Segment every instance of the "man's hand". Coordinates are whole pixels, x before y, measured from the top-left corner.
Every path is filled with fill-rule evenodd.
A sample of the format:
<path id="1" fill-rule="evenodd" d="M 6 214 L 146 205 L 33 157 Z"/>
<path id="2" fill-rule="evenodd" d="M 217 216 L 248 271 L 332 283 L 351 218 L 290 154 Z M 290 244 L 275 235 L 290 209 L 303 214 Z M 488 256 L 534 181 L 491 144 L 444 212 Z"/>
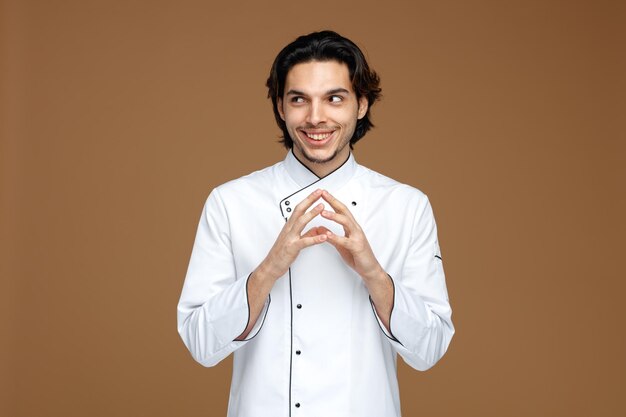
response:
<path id="1" fill-rule="evenodd" d="M 325 233 L 325 228 L 313 228 L 302 234 L 305 227 L 310 221 L 322 212 L 324 205 L 320 203 L 307 213 L 308 208 L 322 195 L 322 191 L 318 189 L 308 196 L 294 208 L 292 215 L 284 225 L 273 246 L 266 257 L 250 276 L 247 285 L 248 300 L 250 307 L 249 321 L 244 331 L 236 340 L 244 340 L 249 334 L 261 313 L 264 303 L 274 284 L 280 277 L 286 273 L 302 249 L 325 241 L 329 238 Z"/>
<path id="2" fill-rule="evenodd" d="M 316 190 L 295 207 L 291 216 L 286 223 L 277 238 L 273 246 L 264 260 L 257 269 L 257 271 L 276 280 L 287 272 L 292 263 L 293 263 L 301 250 L 310 246 L 321 243 L 327 240 L 327 236 L 321 228 L 312 228 L 304 234 L 302 233 L 306 225 L 314 218 L 322 212 L 324 205 L 320 203 L 307 213 L 307 209 L 322 195 L 322 190 Z"/>
<path id="3" fill-rule="evenodd" d="M 352 268 L 367 282 L 386 274 L 376 258 L 363 231 L 347 207 L 327 191 L 323 191 L 322 198 L 329 203 L 335 212 L 325 210 L 321 212 L 322 216 L 341 225 L 344 231 L 344 236 L 339 236 L 324 228 L 323 232 L 328 236 L 328 242 L 332 244 L 338 251 L 346 263 Z"/>
<path id="4" fill-rule="evenodd" d="M 377 314 L 386 328 L 390 332 L 390 318 L 393 305 L 394 290 L 392 281 L 376 258 L 363 231 L 347 207 L 327 191 L 323 191 L 322 198 L 329 203 L 335 212 L 325 210 L 321 211 L 322 216 L 341 225 L 344 230 L 344 236 L 338 236 L 326 228 L 322 227 L 317 228 L 316 233 L 325 233 L 328 238 L 328 242 L 335 247 L 345 262 L 361 276 L 374 304 Z"/>

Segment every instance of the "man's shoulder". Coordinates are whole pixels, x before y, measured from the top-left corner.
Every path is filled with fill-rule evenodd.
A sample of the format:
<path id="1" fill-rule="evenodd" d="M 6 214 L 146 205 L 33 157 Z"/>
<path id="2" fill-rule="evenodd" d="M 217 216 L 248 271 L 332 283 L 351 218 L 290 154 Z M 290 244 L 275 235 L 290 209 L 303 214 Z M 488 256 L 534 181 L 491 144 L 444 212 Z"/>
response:
<path id="1" fill-rule="evenodd" d="M 276 182 L 276 178 L 278 178 L 284 170 L 283 160 L 272 165 L 231 180 L 217 186 L 214 191 L 216 191 L 221 195 L 230 195 L 234 194 L 239 195 L 252 192 L 253 191 L 257 192 L 269 189 Z"/>
<path id="2" fill-rule="evenodd" d="M 357 175 L 361 184 L 373 192 L 380 193 L 395 200 L 400 199 L 404 200 L 427 201 L 428 199 L 427 195 L 419 189 L 411 185 L 401 182 L 383 174 L 361 165 L 359 165 L 359 171 Z"/>

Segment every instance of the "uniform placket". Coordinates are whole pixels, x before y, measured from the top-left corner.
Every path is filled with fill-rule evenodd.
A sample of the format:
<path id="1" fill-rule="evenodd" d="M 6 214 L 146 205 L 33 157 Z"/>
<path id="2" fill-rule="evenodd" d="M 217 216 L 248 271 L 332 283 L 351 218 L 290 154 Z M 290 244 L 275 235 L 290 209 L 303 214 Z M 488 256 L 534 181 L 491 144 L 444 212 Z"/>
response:
<path id="1" fill-rule="evenodd" d="M 316 311 L 315 307 L 307 304 L 307 291 L 302 288 L 302 280 L 308 272 L 293 264 L 289 271 L 290 315 L 290 327 L 289 332 L 291 337 L 290 344 L 289 391 L 289 417 L 311 416 L 311 412 L 319 411 L 321 404 L 314 404 L 310 384 L 320 383 L 312 380 L 324 363 L 315 363 L 321 359 L 313 352 L 308 352 L 306 344 L 315 341 L 311 339 L 311 329 L 306 327 L 316 322 L 317 318 L 310 316 Z M 283 198 L 279 204 L 281 213 L 284 219 L 288 221 L 297 205 L 312 192 L 318 188 L 332 190 L 339 186 L 351 176 L 351 170 L 348 175 L 344 174 L 337 178 L 330 174 L 326 177 L 314 180 L 299 190 Z M 313 207 L 321 202 L 329 209 L 333 210 L 322 198 L 311 205 Z M 346 203 L 353 210 L 352 200 Z M 354 163 L 352 159 L 346 162 Z M 310 176 L 303 172 L 306 177 Z"/>

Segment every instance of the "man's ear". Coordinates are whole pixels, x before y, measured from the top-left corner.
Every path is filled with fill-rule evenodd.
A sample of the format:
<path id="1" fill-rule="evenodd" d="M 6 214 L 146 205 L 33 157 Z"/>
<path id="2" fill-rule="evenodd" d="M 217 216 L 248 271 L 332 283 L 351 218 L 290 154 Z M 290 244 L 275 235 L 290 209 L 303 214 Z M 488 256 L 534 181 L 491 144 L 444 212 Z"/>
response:
<path id="1" fill-rule="evenodd" d="M 366 114 L 368 110 L 368 102 L 367 97 L 363 96 L 359 98 L 358 111 L 357 117 L 358 119 L 362 119 Z"/>
<path id="2" fill-rule="evenodd" d="M 281 97 L 277 98 L 277 109 L 280 116 L 283 121 L 285 121 L 285 118 L 283 108 L 283 102 Z"/>

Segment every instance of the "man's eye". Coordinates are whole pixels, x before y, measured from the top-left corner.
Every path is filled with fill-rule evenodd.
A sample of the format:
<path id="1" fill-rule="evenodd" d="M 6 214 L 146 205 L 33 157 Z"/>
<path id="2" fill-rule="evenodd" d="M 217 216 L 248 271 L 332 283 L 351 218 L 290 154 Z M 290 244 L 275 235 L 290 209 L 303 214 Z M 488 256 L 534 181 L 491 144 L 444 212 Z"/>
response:
<path id="1" fill-rule="evenodd" d="M 304 102 L 304 98 L 302 97 L 295 96 L 297 97 L 293 97 L 291 100 L 292 103 L 302 103 Z"/>
<path id="2" fill-rule="evenodd" d="M 342 101 L 343 101 L 343 97 L 338 95 L 334 95 L 329 97 L 329 101 L 333 103 L 338 103 Z"/>

